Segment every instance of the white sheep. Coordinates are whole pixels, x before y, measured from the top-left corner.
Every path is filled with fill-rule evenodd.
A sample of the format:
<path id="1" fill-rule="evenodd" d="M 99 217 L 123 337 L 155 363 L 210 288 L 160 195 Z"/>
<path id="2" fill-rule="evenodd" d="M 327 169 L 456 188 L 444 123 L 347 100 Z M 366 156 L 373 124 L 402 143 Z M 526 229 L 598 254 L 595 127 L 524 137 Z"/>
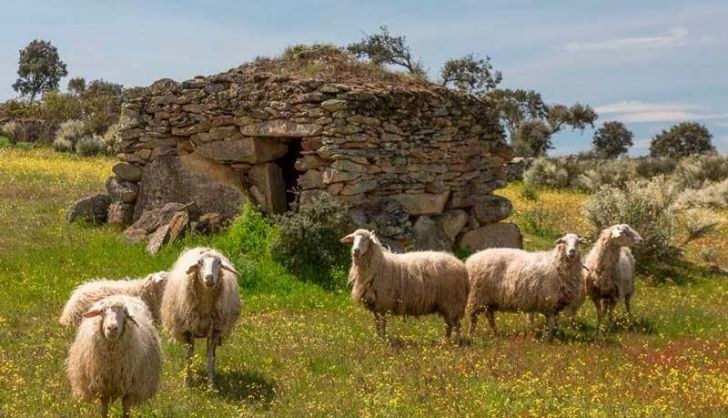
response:
<path id="1" fill-rule="evenodd" d="M 352 261 L 348 281 L 352 288 L 352 298 L 374 314 L 376 327 L 378 335 L 383 338 L 385 334 L 387 314 L 416 316 L 438 313 L 446 323 L 445 337 L 449 340 L 454 330 L 456 343 L 460 341 L 460 326 L 466 304 L 469 286 L 467 272 L 462 261 L 448 253 L 431 251 L 414 252 L 403 254 L 395 254 L 384 248 L 372 232 L 363 229 L 359 229 L 353 233 L 342 238 L 341 243 L 352 243 Z"/>
<path id="2" fill-rule="evenodd" d="M 111 295 L 120 294 L 139 297 L 146 303 L 152 314 L 155 323 L 160 321 L 160 310 L 161 300 L 166 282 L 167 272 L 162 271 L 150 274 L 144 278 L 133 280 L 94 280 L 81 284 L 74 289 L 65 305 L 59 321 L 64 326 L 73 327 L 77 326 L 83 318 L 83 314 L 88 311 L 89 307 L 96 302 Z"/>
<path id="3" fill-rule="evenodd" d="M 613 322 L 613 310 L 619 300 L 624 298 L 626 310 L 631 316 L 630 299 L 634 290 L 634 259 L 630 251 L 622 247 L 642 246 L 643 238 L 627 224 L 618 224 L 605 229 L 601 233 L 594 246 L 585 259 L 584 287 L 586 293 L 594 303 L 597 311 L 597 320 L 596 333 L 598 337 L 603 315 L 607 313 L 609 327 Z"/>
<path id="4" fill-rule="evenodd" d="M 206 360 L 209 386 L 214 386 L 215 351 L 231 333 L 239 317 L 241 309 L 241 300 L 237 280 L 239 275 L 228 258 L 215 249 L 200 247 L 186 250 L 181 254 L 169 273 L 161 308 L 162 323 L 166 332 L 178 341 L 188 345 L 186 356 L 186 385 L 191 385 L 191 362 L 194 351 L 194 341 L 198 338 L 207 338 Z"/>
<path id="5" fill-rule="evenodd" d="M 538 313 L 542 313 L 546 316 L 548 325 L 548 340 L 553 339 L 558 314 L 579 294 L 581 285 L 581 272 L 583 267 L 578 248 L 585 240 L 574 234 L 568 234 L 555 241 L 556 246 L 552 251 L 538 252 L 529 252 L 518 249 L 499 248 L 483 250 L 469 257 L 465 263 L 469 274 L 470 282 L 470 292 L 466 310 L 471 320 L 470 335 L 475 333 L 478 313 L 484 312 L 494 333 L 496 332 L 495 311 Z"/>
<path id="6" fill-rule="evenodd" d="M 161 376 L 161 353 L 159 337 L 152 323 L 151 315 L 145 303 L 140 298 L 123 295 L 112 295 L 95 303 L 84 314 L 75 339 L 70 348 L 66 365 L 68 377 L 75 397 L 90 402 L 100 400 L 102 417 L 107 417 L 109 403 L 121 398 L 123 407 L 123 416 L 128 418 L 130 408 L 147 400 L 157 392 Z"/>

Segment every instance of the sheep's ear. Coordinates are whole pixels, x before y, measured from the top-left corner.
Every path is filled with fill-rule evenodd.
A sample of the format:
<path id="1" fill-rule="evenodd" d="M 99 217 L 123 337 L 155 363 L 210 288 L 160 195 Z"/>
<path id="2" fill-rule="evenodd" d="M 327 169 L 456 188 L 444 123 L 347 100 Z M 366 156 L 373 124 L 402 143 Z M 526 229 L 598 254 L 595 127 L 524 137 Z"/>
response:
<path id="1" fill-rule="evenodd" d="M 622 231 L 620 228 L 616 228 L 612 230 L 611 235 L 612 238 L 619 238 L 621 235 L 622 237 Z"/>
<path id="2" fill-rule="evenodd" d="M 340 239 L 340 242 L 343 243 L 353 243 L 354 239 L 354 234 L 350 234 Z"/>
<path id="3" fill-rule="evenodd" d="M 585 238 L 581 237 L 578 237 L 578 241 L 583 244 L 588 244 L 589 242 L 589 240 Z"/>
<path id="4" fill-rule="evenodd" d="M 562 239 L 564 238 L 560 238 L 554 241 L 554 245 L 557 245 L 565 243 L 566 242 Z"/>
<path id="5" fill-rule="evenodd" d="M 83 314 L 84 319 L 85 318 L 89 318 L 101 315 L 102 311 L 100 310 L 90 310 Z"/>
<path id="6" fill-rule="evenodd" d="M 228 265 L 224 263 L 222 263 L 220 267 L 222 269 L 234 274 L 235 275 L 239 277 L 240 275 L 233 267 Z"/>
<path id="7" fill-rule="evenodd" d="M 133 324 L 138 327 L 139 325 L 133 316 L 132 316 L 127 313 L 126 319 L 130 321 Z"/>
<path id="8" fill-rule="evenodd" d="M 198 272 L 200 268 L 200 265 L 196 263 L 197 264 L 194 264 L 189 267 L 188 268 L 186 272 L 188 275 L 194 273 Z"/>

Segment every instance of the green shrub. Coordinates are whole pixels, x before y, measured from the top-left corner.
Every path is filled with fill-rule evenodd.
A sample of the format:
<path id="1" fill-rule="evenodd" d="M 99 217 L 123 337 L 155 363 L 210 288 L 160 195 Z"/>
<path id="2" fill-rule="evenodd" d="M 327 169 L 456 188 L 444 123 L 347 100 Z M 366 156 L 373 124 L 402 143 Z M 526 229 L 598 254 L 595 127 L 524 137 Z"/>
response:
<path id="1" fill-rule="evenodd" d="M 676 167 L 678 162 L 675 158 L 665 157 L 656 158 L 648 157 L 643 157 L 635 160 L 636 162 L 636 173 L 639 177 L 646 178 L 651 178 L 660 175 L 667 175 L 672 173 Z"/>
<path id="2" fill-rule="evenodd" d="M 684 158 L 680 160 L 672 174 L 672 176 L 681 187 L 686 188 L 699 189 L 712 182 L 719 182 L 728 179 L 728 156 L 723 156 L 715 154 L 709 154 L 707 155 L 696 155 Z"/>
<path id="3" fill-rule="evenodd" d="M 634 163 L 628 159 L 619 159 L 615 160 L 593 160 L 586 162 L 593 167 L 589 168 L 577 177 L 573 184 L 578 188 L 587 191 L 595 191 L 603 186 L 612 185 L 622 186 L 627 182 L 636 178 L 636 168 Z"/>
<path id="4" fill-rule="evenodd" d="M 720 182 L 712 183 L 706 185 L 699 189 L 685 189 L 680 195 L 679 202 L 687 206 L 697 206 L 728 209 L 728 179 Z"/>
<path id="5" fill-rule="evenodd" d="M 73 144 L 68 140 L 64 138 L 59 137 L 54 140 L 52 144 L 52 148 L 57 151 L 60 152 L 72 152 L 73 150 Z"/>
<path id="6" fill-rule="evenodd" d="M 684 245 L 691 241 L 702 237 L 713 231 L 724 222 L 722 217 L 710 210 L 703 208 L 692 208 L 685 211 L 681 217 L 681 223 L 685 230 L 686 236 L 681 244 Z"/>
<path id="7" fill-rule="evenodd" d="M 611 225 L 625 223 L 633 227 L 645 239 L 645 245 L 635 250 L 639 257 L 655 259 L 665 257 L 673 257 L 678 254 L 676 238 L 678 209 L 677 200 L 679 192 L 679 187 L 675 182 L 664 176 L 658 176 L 648 181 L 644 180 L 636 180 L 628 182 L 623 187 L 609 186 L 603 186 L 583 204 L 583 214 L 595 228 L 595 233 Z"/>
<path id="8" fill-rule="evenodd" d="M 99 136 L 94 134 L 95 135 L 86 136 L 82 138 L 77 141 L 74 147 L 76 153 L 82 156 L 93 156 L 98 155 L 104 152 L 105 146 L 103 139 Z"/>
<path id="9" fill-rule="evenodd" d="M 11 144 L 15 143 L 19 135 L 20 126 L 18 122 L 14 121 L 10 121 L 0 126 L 0 134 L 8 138 Z"/>
<path id="10" fill-rule="evenodd" d="M 217 245 L 224 253 L 238 256 L 247 254 L 257 256 L 268 254 L 269 250 L 269 241 L 273 231 L 272 225 L 266 220 L 261 212 L 250 202 L 246 202 L 240 215 L 236 217 L 225 234 L 219 238 Z"/>
<path id="11" fill-rule="evenodd" d="M 81 103 L 77 97 L 67 94 L 56 92 L 48 92 L 43 95 L 43 99 L 39 106 L 37 117 L 48 123 L 59 124 L 68 120 L 81 118 L 83 114 Z"/>
<path id="12" fill-rule="evenodd" d="M 344 207 L 327 194 L 313 199 L 298 210 L 294 209 L 284 214 L 275 216 L 276 229 L 271 241 L 271 253 L 274 258 L 305 281 L 310 281 L 328 289 L 342 287 L 345 282 L 343 278 L 349 263 L 348 248 L 340 243 L 339 239 L 349 232 L 349 218 Z"/>
<path id="13" fill-rule="evenodd" d="M 569 174 L 565 167 L 559 164 L 557 160 L 553 160 L 542 157 L 535 160 L 528 169 L 524 173 L 524 184 L 531 186 L 546 186 L 556 188 L 566 188 L 569 184 Z"/>
<path id="14" fill-rule="evenodd" d="M 109 155 L 115 155 L 121 152 L 122 139 L 121 134 L 126 122 L 125 118 L 121 117 L 118 121 L 110 126 L 104 134 L 103 138 L 105 145 L 105 153 Z"/>
<path id="15" fill-rule="evenodd" d="M 56 133 L 55 141 L 63 142 L 64 146 L 66 142 L 71 144 L 70 148 L 74 149 L 77 142 L 82 138 L 88 135 L 88 130 L 84 122 L 80 120 L 74 119 L 61 123 Z"/>

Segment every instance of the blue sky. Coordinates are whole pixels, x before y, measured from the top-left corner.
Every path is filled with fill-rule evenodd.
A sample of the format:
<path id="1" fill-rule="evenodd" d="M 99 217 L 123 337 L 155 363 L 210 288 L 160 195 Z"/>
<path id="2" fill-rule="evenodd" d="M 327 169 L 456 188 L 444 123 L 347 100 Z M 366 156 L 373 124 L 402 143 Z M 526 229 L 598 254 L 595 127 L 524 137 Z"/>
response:
<path id="1" fill-rule="evenodd" d="M 434 79 L 445 59 L 472 53 L 491 56 L 493 64 L 504 73 L 504 87 L 537 89 L 548 102 L 570 103 L 580 101 L 594 106 L 600 114 L 599 124 L 608 120 L 623 120 L 635 134 L 634 156 L 647 152 L 651 136 L 683 119 L 703 122 L 713 134 L 714 144 L 723 152 L 728 152 L 728 4 L 723 1 L 575 1 L 529 1 L 507 0 L 483 1 L 351 1 L 335 0 L 247 1 L 217 0 L 195 1 L 105 1 L 1 0 L 0 11 L 0 101 L 16 96 L 10 85 L 16 80 L 18 51 L 35 37 L 52 41 L 68 66 L 69 75 L 111 80 L 128 86 L 147 85 L 164 76 L 183 81 L 196 75 L 220 72 L 260 55 L 274 55 L 290 44 L 317 42 L 348 44 L 386 24 L 394 34 L 405 34 L 415 54 L 422 59 Z M 590 148 L 592 131 L 583 133 L 561 133 L 554 138 L 556 147 L 552 154 L 566 154 Z"/>

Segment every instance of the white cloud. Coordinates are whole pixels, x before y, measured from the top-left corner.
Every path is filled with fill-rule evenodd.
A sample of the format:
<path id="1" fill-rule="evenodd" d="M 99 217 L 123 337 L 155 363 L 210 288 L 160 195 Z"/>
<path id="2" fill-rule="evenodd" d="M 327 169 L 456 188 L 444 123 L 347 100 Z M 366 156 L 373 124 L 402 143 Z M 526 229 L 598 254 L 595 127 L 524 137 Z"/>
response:
<path id="1" fill-rule="evenodd" d="M 680 47 L 686 45 L 689 32 L 686 28 L 681 27 L 677 27 L 668 31 L 666 34 L 654 36 L 618 38 L 592 42 L 571 42 L 556 48 L 570 52 L 595 51 L 601 51 L 620 52 L 628 50 L 665 49 Z"/>
<path id="2" fill-rule="evenodd" d="M 701 106 L 692 104 L 670 103 L 648 103 L 636 101 L 624 101 L 595 107 L 596 112 L 603 115 L 609 115 L 606 119 L 612 119 L 627 123 L 654 122 L 670 122 L 690 120 L 728 120 L 728 113 L 707 113 L 701 112 Z"/>

